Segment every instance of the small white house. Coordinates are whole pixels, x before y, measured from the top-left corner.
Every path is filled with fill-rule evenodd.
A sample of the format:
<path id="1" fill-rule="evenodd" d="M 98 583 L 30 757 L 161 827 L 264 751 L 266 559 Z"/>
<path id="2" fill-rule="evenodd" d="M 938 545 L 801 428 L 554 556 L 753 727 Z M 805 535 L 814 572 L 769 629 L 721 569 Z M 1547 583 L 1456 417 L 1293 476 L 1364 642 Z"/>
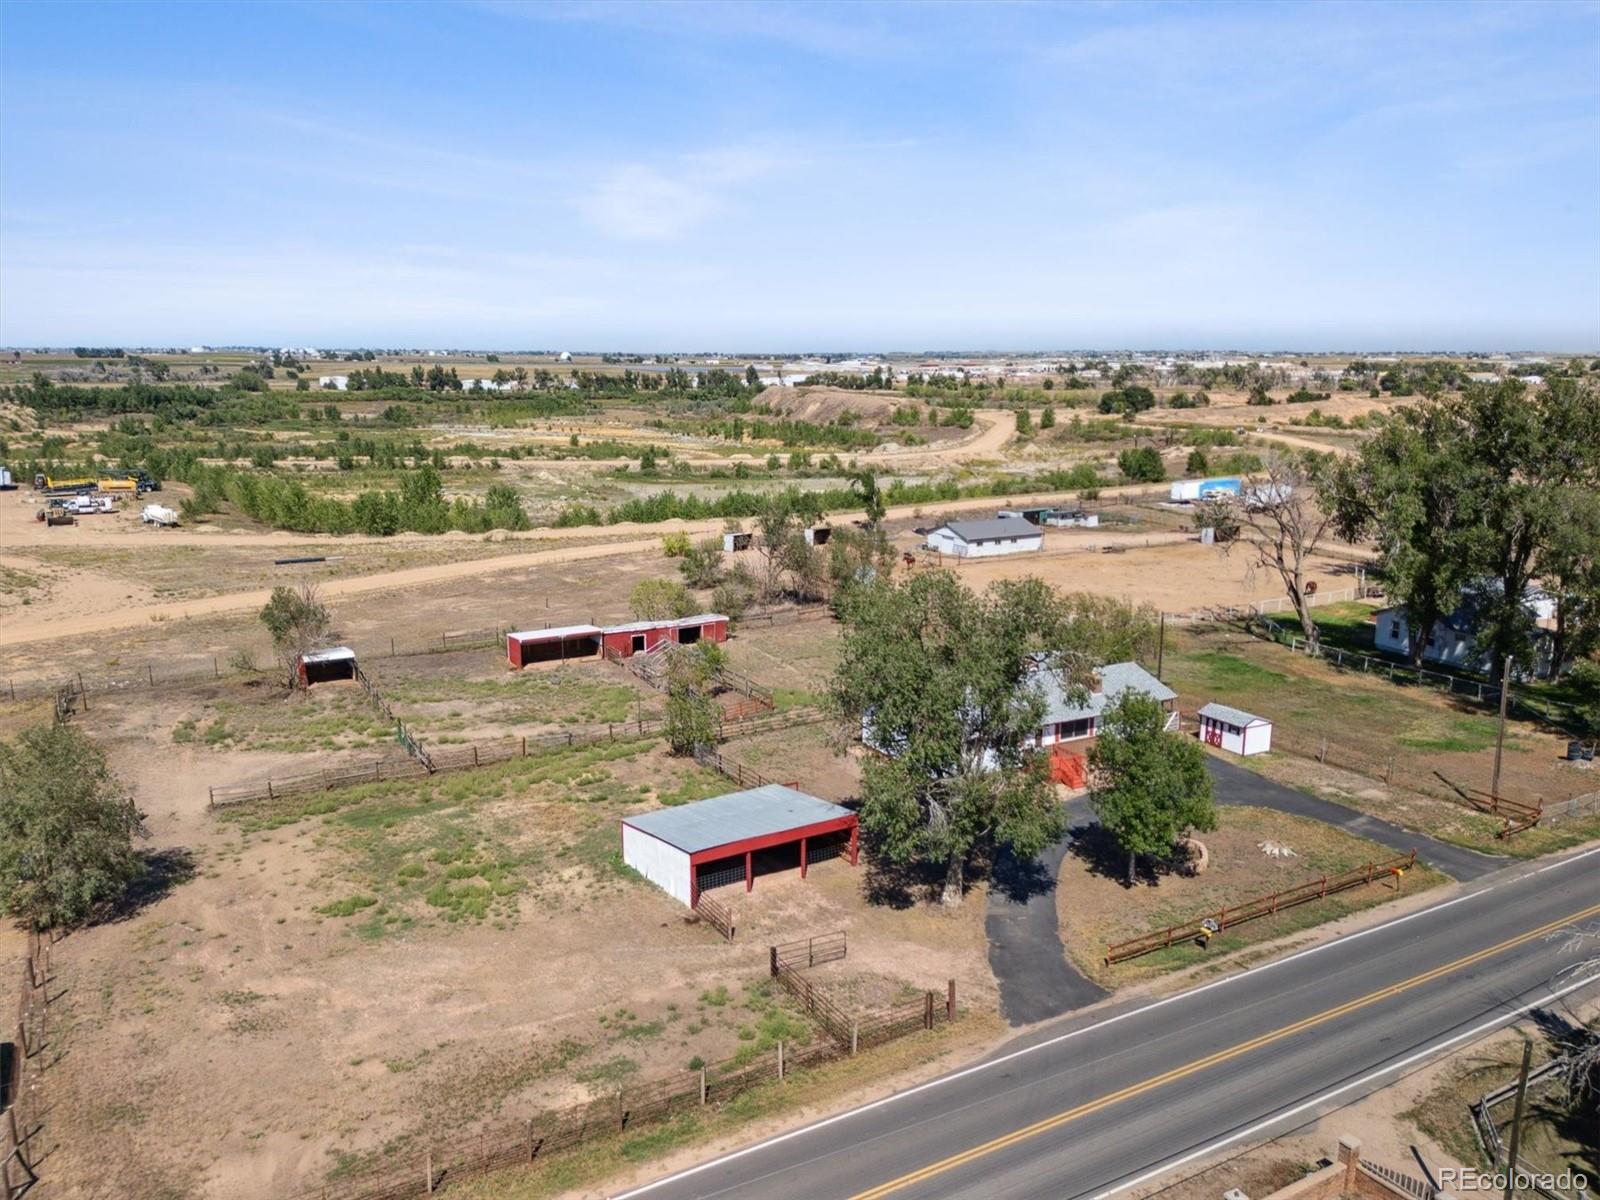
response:
<path id="1" fill-rule="evenodd" d="M 348 389 L 349 377 L 345 375 L 326 375 L 319 376 L 318 385 L 320 390 L 331 390 L 344 391 Z"/>
<path id="2" fill-rule="evenodd" d="M 1272 722 L 1262 717 L 1212 701 L 1198 710 L 1201 740 L 1207 744 L 1244 756 L 1267 752 L 1271 749 Z"/>
<path id="3" fill-rule="evenodd" d="M 1040 528 L 1020 517 L 998 517 L 987 520 L 950 522 L 931 531 L 927 536 L 927 544 L 930 549 L 958 557 L 982 557 L 1006 554 L 1042 551 L 1043 533 Z"/>
<path id="4" fill-rule="evenodd" d="M 1492 652 L 1477 643 L 1478 619 L 1477 605 L 1468 600 L 1451 613 L 1435 622 L 1420 656 L 1422 660 L 1454 669 L 1488 674 L 1493 668 Z M 1374 645 L 1378 650 L 1399 656 L 1409 656 L 1411 652 L 1411 632 L 1404 606 L 1390 606 L 1375 613 Z M 1532 672 L 1527 672 L 1525 664 L 1519 664 L 1519 678 L 1531 674 L 1543 677 L 1549 673 L 1553 639 L 1547 629 L 1535 628 L 1532 633 L 1535 656 Z M 1525 602 L 1533 620 L 1550 620 L 1555 603 L 1542 593 L 1530 592 Z"/>

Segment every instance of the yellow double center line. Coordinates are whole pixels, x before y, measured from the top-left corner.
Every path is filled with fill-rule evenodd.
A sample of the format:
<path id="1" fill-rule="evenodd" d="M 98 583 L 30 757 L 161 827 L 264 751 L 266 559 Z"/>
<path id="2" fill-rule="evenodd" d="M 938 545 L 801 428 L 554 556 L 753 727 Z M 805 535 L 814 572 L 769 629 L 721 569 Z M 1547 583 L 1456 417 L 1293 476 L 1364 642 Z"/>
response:
<path id="1" fill-rule="evenodd" d="M 1502 942 L 1257 1037 L 1062 1112 L 922 1168 L 855 1195 L 851 1200 L 876 1200 L 1124 1101 L 1410 990 L 1551 933 L 1560 928 L 1600 914 L 1600 903 Z"/>

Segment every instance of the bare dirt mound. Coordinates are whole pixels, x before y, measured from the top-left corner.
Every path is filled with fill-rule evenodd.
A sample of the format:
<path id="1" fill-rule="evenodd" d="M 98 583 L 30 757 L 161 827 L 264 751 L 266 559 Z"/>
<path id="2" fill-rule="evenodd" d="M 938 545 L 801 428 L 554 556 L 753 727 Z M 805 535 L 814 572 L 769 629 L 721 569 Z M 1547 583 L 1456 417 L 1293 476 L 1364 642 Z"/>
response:
<path id="1" fill-rule="evenodd" d="M 867 424 L 888 424 L 896 407 L 908 402 L 907 397 L 888 391 L 859 391 L 829 387 L 768 387 L 756 401 L 785 416 L 818 424 L 828 424 L 846 412 L 853 412 Z"/>

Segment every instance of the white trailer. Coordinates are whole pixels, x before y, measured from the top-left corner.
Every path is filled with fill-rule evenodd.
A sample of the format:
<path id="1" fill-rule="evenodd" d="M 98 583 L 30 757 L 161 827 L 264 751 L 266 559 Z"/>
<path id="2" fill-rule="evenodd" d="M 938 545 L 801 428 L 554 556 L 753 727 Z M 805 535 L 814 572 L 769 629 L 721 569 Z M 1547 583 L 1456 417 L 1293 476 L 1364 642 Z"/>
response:
<path id="1" fill-rule="evenodd" d="M 141 512 L 141 519 L 143 523 L 164 527 L 176 527 L 179 523 L 179 515 L 177 511 L 171 508 L 156 504 L 150 504 L 145 506 Z"/>

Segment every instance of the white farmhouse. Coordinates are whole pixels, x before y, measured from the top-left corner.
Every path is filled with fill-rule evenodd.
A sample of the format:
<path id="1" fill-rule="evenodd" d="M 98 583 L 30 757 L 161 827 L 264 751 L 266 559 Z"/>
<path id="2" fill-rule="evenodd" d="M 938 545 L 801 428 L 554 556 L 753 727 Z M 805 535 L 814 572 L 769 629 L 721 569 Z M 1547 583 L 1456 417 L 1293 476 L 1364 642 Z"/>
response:
<path id="1" fill-rule="evenodd" d="M 1449 614 L 1436 620 L 1420 656 L 1422 660 L 1454 669 L 1488 674 L 1493 668 L 1492 654 L 1487 647 L 1480 648 L 1477 640 L 1479 620 L 1478 606 L 1469 598 Z M 1397 605 L 1378 610 L 1375 616 L 1374 645 L 1378 650 L 1399 656 L 1410 656 L 1412 633 L 1405 608 Z M 1535 659 L 1531 671 L 1518 670 L 1519 678 L 1528 674 L 1548 676 L 1553 648 L 1549 629 L 1535 628 L 1533 632 Z M 1554 617 L 1554 601 L 1543 593 L 1531 592 L 1524 601 L 1531 615 L 1536 621 L 1549 621 Z"/>
<path id="2" fill-rule="evenodd" d="M 998 517 L 993 519 L 974 521 L 952 521 L 933 530 L 927 535 L 927 545 L 931 549 L 958 557 L 981 557 L 1043 550 L 1043 531 L 1022 517 Z"/>
<path id="3" fill-rule="evenodd" d="M 1079 702 L 1062 684 L 1059 673 L 1041 666 L 1034 677 L 1045 701 L 1045 714 L 1034 745 L 1043 747 L 1076 742 L 1087 742 L 1097 737 L 1102 716 L 1127 690 L 1141 692 L 1157 700 L 1168 714 L 1166 728 L 1173 731 L 1178 727 L 1177 694 L 1136 663 L 1130 661 L 1106 665 L 1097 671 L 1086 696 Z"/>

